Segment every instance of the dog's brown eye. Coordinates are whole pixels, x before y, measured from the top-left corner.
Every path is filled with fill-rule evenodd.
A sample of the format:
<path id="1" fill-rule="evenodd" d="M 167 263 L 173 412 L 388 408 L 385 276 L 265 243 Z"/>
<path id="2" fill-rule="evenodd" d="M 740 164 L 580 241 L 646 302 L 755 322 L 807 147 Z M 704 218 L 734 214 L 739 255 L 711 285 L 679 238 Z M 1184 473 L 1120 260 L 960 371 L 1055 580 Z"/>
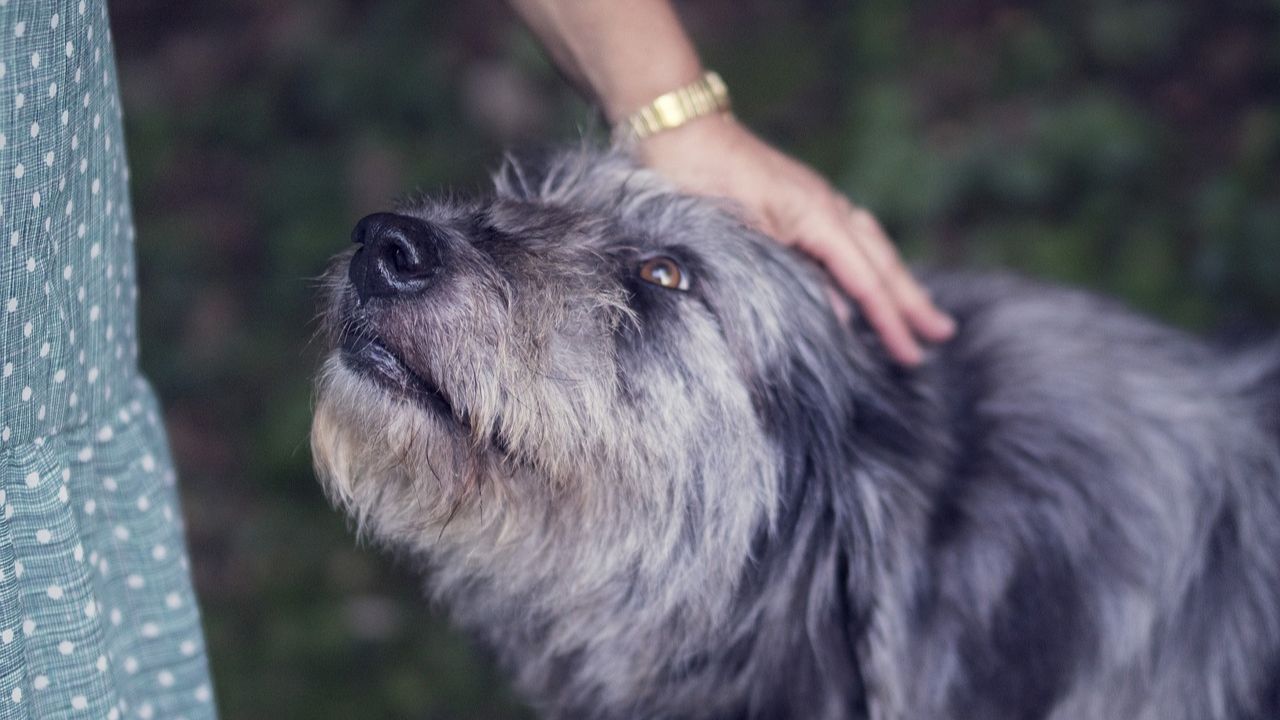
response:
<path id="1" fill-rule="evenodd" d="M 670 257 L 661 256 L 649 259 L 643 262 L 639 272 L 641 279 L 664 288 L 683 291 L 688 289 L 688 277 L 679 264 Z"/>

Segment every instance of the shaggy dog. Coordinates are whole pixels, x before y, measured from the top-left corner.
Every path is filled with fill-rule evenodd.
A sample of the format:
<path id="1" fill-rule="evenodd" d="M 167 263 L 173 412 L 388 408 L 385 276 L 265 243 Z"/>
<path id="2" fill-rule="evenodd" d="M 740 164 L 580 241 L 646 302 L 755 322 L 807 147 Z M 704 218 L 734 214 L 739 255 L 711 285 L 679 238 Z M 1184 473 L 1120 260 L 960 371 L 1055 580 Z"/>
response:
<path id="1" fill-rule="evenodd" d="M 494 196 L 472 201 L 422 201 L 364 219 L 327 277 L 324 322 L 333 346 L 319 379 L 313 442 L 316 465 L 330 495 L 371 538 L 422 561 L 434 597 L 496 653 L 535 707 L 555 718 L 744 718 L 1274 720 L 1280 712 L 1280 346 L 1228 354 L 1088 294 L 1006 277 L 939 275 L 925 278 L 937 302 L 957 317 L 961 331 L 916 371 L 895 367 L 861 319 L 838 320 L 819 272 L 712 201 L 681 195 L 620 156 L 576 150 L 499 171 Z"/>

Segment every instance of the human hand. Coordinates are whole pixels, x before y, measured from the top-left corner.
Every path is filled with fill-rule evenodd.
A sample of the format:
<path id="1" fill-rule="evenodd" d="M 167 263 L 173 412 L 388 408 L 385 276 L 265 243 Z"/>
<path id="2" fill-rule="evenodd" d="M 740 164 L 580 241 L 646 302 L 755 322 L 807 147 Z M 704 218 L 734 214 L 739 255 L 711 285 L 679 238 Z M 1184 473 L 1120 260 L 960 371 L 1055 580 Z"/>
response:
<path id="1" fill-rule="evenodd" d="M 849 202 L 811 169 L 766 144 L 728 115 L 710 116 L 638 141 L 636 157 L 685 191 L 730 199 L 739 203 L 752 222 L 781 243 L 798 248 L 821 263 L 843 290 L 855 300 L 892 355 L 900 364 L 915 365 L 924 360 L 919 338 L 936 342 L 951 338 L 956 323 L 938 308 L 908 270 L 874 216 Z"/>

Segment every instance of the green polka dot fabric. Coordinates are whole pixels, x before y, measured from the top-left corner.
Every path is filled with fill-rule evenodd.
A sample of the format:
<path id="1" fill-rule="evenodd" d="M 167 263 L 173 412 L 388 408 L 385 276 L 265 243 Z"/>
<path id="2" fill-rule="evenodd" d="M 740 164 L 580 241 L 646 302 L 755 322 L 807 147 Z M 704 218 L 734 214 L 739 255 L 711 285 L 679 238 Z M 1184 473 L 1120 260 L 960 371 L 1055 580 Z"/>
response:
<path id="1" fill-rule="evenodd" d="M 155 399 L 137 368 L 136 292 L 132 249 L 133 233 L 119 99 L 105 4 L 99 0 L 0 0 L 0 304 L 0 625 L 0 720 L 15 718 L 210 718 L 215 716 L 197 608 L 191 585 L 173 472 Z"/>

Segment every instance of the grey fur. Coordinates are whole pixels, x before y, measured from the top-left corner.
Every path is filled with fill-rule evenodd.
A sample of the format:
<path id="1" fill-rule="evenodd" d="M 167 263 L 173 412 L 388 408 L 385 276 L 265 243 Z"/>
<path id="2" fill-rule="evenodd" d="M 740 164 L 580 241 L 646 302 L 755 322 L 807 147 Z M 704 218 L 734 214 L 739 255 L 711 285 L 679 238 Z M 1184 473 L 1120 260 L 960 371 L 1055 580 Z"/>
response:
<path id="1" fill-rule="evenodd" d="M 957 315 L 962 331 L 916 372 L 894 367 L 860 319 L 844 325 L 831 312 L 819 273 L 712 202 L 682 196 L 619 156 L 577 150 L 533 164 L 506 163 L 491 199 L 413 202 L 400 210 L 437 228 L 445 269 L 429 291 L 412 297 L 357 302 L 340 255 L 328 277 L 325 324 L 335 349 L 320 375 L 312 447 L 325 488 L 367 536 L 423 561 L 433 596 L 500 657 L 520 688 L 546 716 L 570 718 L 747 718 L 1260 720 L 1280 717 L 1280 352 L 1275 344 L 1231 356 L 1091 295 L 1008 277 L 937 275 L 926 279 L 938 302 Z M 687 294 L 648 285 L 634 277 L 639 260 L 654 254 L 675 256 L 694 278 Z M 352 338 L 376 338 L 394 354 L 378 382 L 337 348 Z"/>

